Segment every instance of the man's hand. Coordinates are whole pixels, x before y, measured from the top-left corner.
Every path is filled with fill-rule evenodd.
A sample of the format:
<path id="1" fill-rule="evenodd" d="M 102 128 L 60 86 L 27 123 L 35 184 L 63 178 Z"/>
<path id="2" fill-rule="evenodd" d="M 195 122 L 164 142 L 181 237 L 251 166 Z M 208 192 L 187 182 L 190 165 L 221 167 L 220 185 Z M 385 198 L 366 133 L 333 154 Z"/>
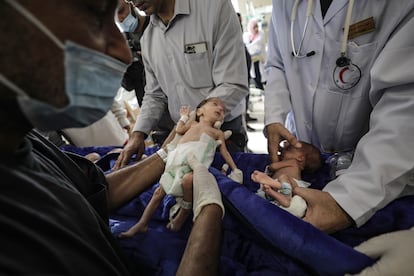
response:
<path id="1" fill-rule="evenodd" d="M 378 258 L 380 259 L 373 265 L 364 269 L 359 275 L 364 276 L 393 275 L 412 275 L 414 271 L 414 265 L 412 253 L 414 246 L 414 228 L 407 230 L 403 230 L 385 234 L 372 238 L 356 247 L 355 249 L 375 259 Z"/>
<path id="2" fill-rule="evenodd" d="M 130 137 L 127 144 L 123 149 L 120 154 L 113 168 L 113 170 L 117 170 L 126 166 L 129 162 L 133 154 L 136 154 L 136 160 L 139 160 L 142 156 L 145 150 L 145 134 L 141 132 L 133 132 L 130 136 Z"/>
<path id="3" fill-rule="evenodd" d="M 278 162 L 279 160 L 278 153 L 279 149 L 279 145 L 282 140 L 287 140 L 287 142 L 295 147 L 300 148 L 301 146 L 296 137 L 290 133 L 290 131 L 285 128 L 282 124 L 278 123 L 274 123 L 266 126 L 267 137 L 268 141 L 268 151 L 271 162 L 271 163 Z"/>
<path id="4" fill-rule="evenodd" d="M 343 210 L 329 193 L 315 189 L 307 188 L 296 187 L 294 190 L 294 194 L 301 196 L 307 203 L 307 209 L 306 214 L 303 219 L 313 225 L 317 228 L 329 234 L 333 233 L 346 228 L 353 224 L 353 220 Z"/>

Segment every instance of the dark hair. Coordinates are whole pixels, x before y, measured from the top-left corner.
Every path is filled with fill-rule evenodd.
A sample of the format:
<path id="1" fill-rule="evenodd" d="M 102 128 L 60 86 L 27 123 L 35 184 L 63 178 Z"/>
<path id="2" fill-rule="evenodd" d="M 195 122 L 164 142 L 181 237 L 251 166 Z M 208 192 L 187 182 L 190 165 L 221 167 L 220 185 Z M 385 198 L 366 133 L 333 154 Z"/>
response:
<path id="1" fill-rule="evenodd" d="M 323 159 L 320 150 L 312 144 L 301 141 L 299 142 L 302 143 L 303 151 L 304 149 L 306 157 L 306 162 L 304 170 L 312 173 L 316 171 L 322 167 L 323 163 Z"/>
<path id="2" fill-rule="evenodd" d="M 198 123 L 199 121 L 199 116 L 197 114 L 197 110 L 203 106 L 210 101 L 216 99 L 220 99 L 217 97 L 210 97 L 212 98 L 207 98 L 201 101 L 197 106 L 195 112 L 196 110 L 196 117 L 195 119 Z"/>
<path id="3" fill-rule="evenodd" d="M 199 121 L 199 116 L 197 114 L 197 110 L 206 104 L 211 98 L 207 98 L 203 100 L 197 105 L 196 110 L 196 117 L 195 119 L 198 123 Z"/>

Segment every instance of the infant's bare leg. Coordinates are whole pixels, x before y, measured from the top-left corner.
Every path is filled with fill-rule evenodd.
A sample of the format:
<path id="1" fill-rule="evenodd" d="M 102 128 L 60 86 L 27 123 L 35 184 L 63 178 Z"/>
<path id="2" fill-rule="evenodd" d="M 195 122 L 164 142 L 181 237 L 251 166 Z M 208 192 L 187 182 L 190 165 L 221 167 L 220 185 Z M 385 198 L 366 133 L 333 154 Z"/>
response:
<path id="1" fill-rule="evenodd" d="M 263 185 L 263 189 L 266 194 L 276 200 L 281 206 L 285 207 L 289 207 L 290 205 L 291 200 L 291 196 L 285 195 L 281 193 L 273 188 L 267 185 Z"/>
<path id="2" fill-rule="evenodd" d="M 283 174 L 279 176 L 278 179 L 280 183 L 285 182 L 289 183 L 292 187 L 292 190 L 297 187 L 298 187 L 297 183 L 296 183 L 295 179 L 290 176 L 286 174 Z"/>
<path id="3" fill-rule="evenodd" d="M 184 175 L 182 180 L 183 194 L 183 199 L 184 203 L 183 204 L 179 210 L 176 216 L 167 224 L 167 228 L 173 231 L 179 231 L 185 222 L 191 212 L 192 208 L 193 192 L 193 173 L 191 172 Z"/>
<path id="4" fill-rule="evenodd" d="M 280 189 L 281 187 L 280 183 L 266 174 L 266 173 L 255 170 L 251 175 L 251 179 L 256 182 L 265 185 L 269 186 L 276 189 Z"/>
<path id="5" fill-rule="evenodd" d="M 285 207 L 289 207 L 292 197 L 293 186 L 294 187 L 298 186 L 295 180 L 289 176 L 285 174 L 281 174 L 283 175 L 280 175 L 277 182 L 279 183 L 280 187 L 279 189 L 275 190 L 271 187 L 265 185 L 264 188 L 265 193 L 273 198 L 278 201 L 281 206 Z"/>
<path id="6" fill-rule="evenodd" d="M 120 238 L 124 238 L 131 237 L 138 233 L 143 233 L 147 231 L 148 229 L 148 223 L 158 207 L 161 201 L 165 196 L 165 192 L 161 186 L 159 186 L 154 192 L 154 193 L 150 201 L 144 211 L 139 221 L 127 231 L 126 232 L 122 232 L 119 236 Z"/>

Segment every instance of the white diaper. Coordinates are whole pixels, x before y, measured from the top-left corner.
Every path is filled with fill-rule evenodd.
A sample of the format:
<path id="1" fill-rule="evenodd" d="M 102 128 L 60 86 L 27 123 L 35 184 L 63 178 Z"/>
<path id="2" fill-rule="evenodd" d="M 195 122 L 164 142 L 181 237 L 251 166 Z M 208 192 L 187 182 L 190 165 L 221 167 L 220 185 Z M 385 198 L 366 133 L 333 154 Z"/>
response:
<path id="1" fill-rule="evenodd" d="M 192 153 L 200 162 L 208 168 L 211 164 L 213 160 L 217 145 L 215 140 L 211 137 L 203 133 L 201 136 L 199 141 L 193 141 L 179 144 L 173 149 L 168 151 L 168 155 L 165 170 L 159 181 L 163 188 L 166 194 L 170 194 L 176 197 L 183 197 L 182 184 L 182 177 L 188 172 L 192 171 L 187 162 L 187 156 Z"/>

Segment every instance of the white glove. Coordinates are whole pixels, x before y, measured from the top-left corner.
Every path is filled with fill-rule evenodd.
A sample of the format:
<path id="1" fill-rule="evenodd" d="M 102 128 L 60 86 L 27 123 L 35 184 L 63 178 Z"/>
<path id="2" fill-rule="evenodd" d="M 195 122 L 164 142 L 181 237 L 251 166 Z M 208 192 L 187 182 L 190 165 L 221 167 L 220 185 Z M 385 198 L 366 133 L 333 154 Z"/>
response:
<path id="1" fill-rule="evenodd" d="M 408 230 L 403 230 L 385 234 L 372 238 L 356 247 L 355 249 L 375 259 L 379 258 L 377 262 L 371 266 L 366 268 L 357 275 L 366 276 L 393 275 L 413 275 L 414 271 L 413 253 L 414 243 L 414 227 Z"/>
<path id="2" fill-rule="evenodd" d="M 193 154 L 190 154 L 187 158 L 188 163 L 193 170 L 193 212 L 194 214 L 193 221 L 195 221 L 200 212 L 205 205 L 216 204 L 221 207 L 224 217 L 224 208 L 220 191 L 218 185 L 214 176 L 209 172 L 207 168 L 197 160 Z"/>
<path id="3" fill-rule="evenodd" d="M 228 176 L 228 177 L 234 181 L 239 183 L 242 184 L 243 184 L 243 172 L 239 169 L 237 168 L 233 170 Z"/>

